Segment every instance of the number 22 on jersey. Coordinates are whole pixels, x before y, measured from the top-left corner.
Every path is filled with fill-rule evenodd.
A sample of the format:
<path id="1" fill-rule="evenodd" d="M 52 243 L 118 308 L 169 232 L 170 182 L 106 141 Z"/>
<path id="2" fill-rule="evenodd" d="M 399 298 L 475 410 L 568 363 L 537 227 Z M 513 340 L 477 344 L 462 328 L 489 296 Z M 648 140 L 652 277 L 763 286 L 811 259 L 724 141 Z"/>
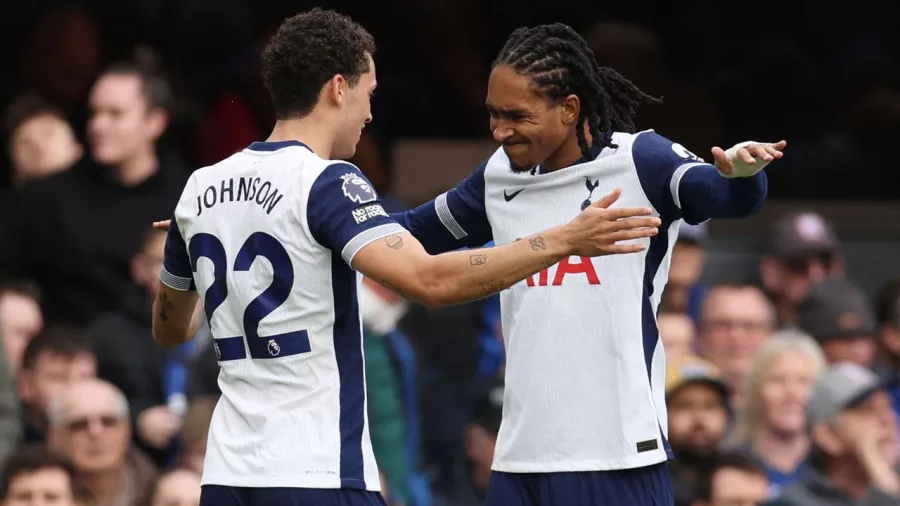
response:
<path id="1" fill-rule="evenodd" d="M 260 338 L 258 334 L 260 322 L 288 300 L 294 284 L 294 269 L 288 253 L 280 242 L 270 235 L 263 232 L 257 232 L 250 235 L 238 251 L 233 266 L 233 271 L 249 271 L 257 257 L 263 257 L 271 263 L 273 276 L 270 285 L 247 305 L 243 314 L 243 336 L 218 337 L 214 335 L 217 355 L 220 362 L 246 358 L 246 349 L 252 359 L 267 359 L 284 357 L 310 352 L 311 348 L 307 330 L 297 330 Z M 188 247 L 192 271 L 196 273 L 199 258 L 204 257 L 213 263 L 213 281 L 204 294 L 204 306 L 208 322 L 212 329 L 212 318 L 216 310 L 228 297 L 229 291 L 226 274 L 229 263 L 222 242 L 213 234 L 201 233 L 192 237 Z"/>

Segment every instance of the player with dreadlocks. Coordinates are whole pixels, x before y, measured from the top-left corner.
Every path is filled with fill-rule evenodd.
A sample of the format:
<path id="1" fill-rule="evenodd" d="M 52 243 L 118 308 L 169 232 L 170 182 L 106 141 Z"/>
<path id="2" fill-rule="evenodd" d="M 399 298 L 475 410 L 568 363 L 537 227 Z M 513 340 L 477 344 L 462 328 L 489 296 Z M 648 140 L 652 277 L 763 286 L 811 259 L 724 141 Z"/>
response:
<path id="1" fill-rule="evenodd" d="M 648 246 L 642 252 L 596 258 L 570 257 L 501 292 L 502 326 L 507 359 L 502 423 L 498 436 L 487 499 L 488 506 L 672 505 L 674 501 L 666 463 L 672 456 L 666 439 L 665 364 L 654 315 L 667 278 L 670 255 L 681 222 L 696 224 L 712 218 L 742 218 L 759 211 L 767 194 L 767 179 L 761 169 L 781 155 L 785 144 L 742 143 L 726 151 L 713 147 L 714 166 L 706 163 L 680 145 L 650 131 L 635 133 L 635 115 L 639 105 L 657 101 L 610 68 L 600 67 L 583 38 L 565 24 L 552 24 L 515 30 L 492 65 L 487 101 L 493 138 L 502 146 L 460 185 L 416 209 L 393 216 L 433 253 L 482 245 L 492 240 L 498 245 L 509 244 L 542 229 L 563 223 L 600 198 L 624 206 L 650 206 L 662 222 L 657 236 L 634 241 Z M 544 248 L 540 241 L 529 240 L 533 250 Z"/>
<path id="2" fill-rule="evenodd" d="M 598 257 L 574 256 L 543 264 L 548 268 L 516 284 L 506 275 L 478 285 L 486 296 L 508 285 L 501 293 L 502 326 L 507 357 L 503 411 L 487 498 L 487 506 L 542 506 L 673 505 L 666 461 L 673 456 L 666 440 L 665 361 L 654 315 L 667 279 L 670 254 L 681 222 L 696 224 L 712 218 L 742 218 L 761 209 L 768 189 L 763 167 L 781 156 L 785 144 L 741 143 L 727 150 L 712 148 L 715 165 L 707 164 L 683 147 L 651 131 L 634 133 L 637 106 L 656 101 L 611 69 L 599 66 L 584 40 L 568 26 L 555 24 L 515 30 L 492 66 L 487 99 L 492 134 L 501 147 L 458 186 L 416 209 L 391 216 L 414 235 L 430 254 L 493 243 L 503 247 L 521 239 L 532 253 L 548 251 L 551 245 L 534 232 L 567 223 L 587 207 L 651 208 L 661 222 L 657 233 L 624 242 L 635 246 L 633 253 Z M 509 264 L 509 257 L 470 255 L 472 267 Z M 375 215 L 356 212 L 334 216 L 360 225 L 369 223 Z M 633 228 L 639 217 L 624 219 Z"/>

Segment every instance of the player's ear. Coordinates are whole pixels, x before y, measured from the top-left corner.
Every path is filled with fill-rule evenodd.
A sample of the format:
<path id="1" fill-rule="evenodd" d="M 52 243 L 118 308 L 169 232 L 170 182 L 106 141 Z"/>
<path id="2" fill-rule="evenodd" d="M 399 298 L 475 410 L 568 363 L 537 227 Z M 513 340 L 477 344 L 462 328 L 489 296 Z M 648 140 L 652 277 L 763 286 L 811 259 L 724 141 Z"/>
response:
<path id="1" fill-rule="evenodd" d="M 343 76 L 339 74 L 335 74 L 327 84 L 325 92 L 329 99 L 339 106 L 342 103 L 346 93 L 349 91 L 349 84 Z"/>
<path id="2" fill-rule="evenodd" d="M 562 99 L 561 108 L 562 119 L 565 124 L 574 124 L 578 119 L 580 112 L 580 98 L 576 95 L 572 94 Z"/>

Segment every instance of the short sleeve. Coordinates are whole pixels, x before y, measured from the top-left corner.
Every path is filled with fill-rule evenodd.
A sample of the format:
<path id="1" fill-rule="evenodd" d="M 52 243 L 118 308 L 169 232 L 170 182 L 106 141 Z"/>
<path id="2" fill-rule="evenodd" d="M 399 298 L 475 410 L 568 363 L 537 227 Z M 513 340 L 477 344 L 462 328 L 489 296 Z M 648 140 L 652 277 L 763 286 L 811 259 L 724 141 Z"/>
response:
<path id="1" fill-rule="evenodd" d="M 341 255 L 347 264 L 351 265 L 354 257 L 363 247 L 375 240 L 393 234 L 407 231 L 389 217 L 370 182 L 355 165 L 341 162 L 329 165 L 317 178 L 310 189 L 307 211 L 308 224 L 314 239 L 323 246 Z"/>
<path id="2" fill-rule="evenodd" d="M 165 244 L 163 268 L 160 274 L 160 279 L 163 284 L 175 290 L 184 291 L 195 289 L 194 284 L 191 263 L 187 248 L 176 219 L 172 217 Z"/>
<path id="3" fill-rule="evenodd" d="M 395 219 L 420 241 L 429 253 L 437 254 L 465 247 L 480 247 L 492 240 L 492 230 L 485 209 L 485 185 L 484 174 L 487 162 L 486 161 L 456 187 L 440 195 L 435 199 L 416 208 L 405 212 L 392 214 Z"/>
<path id="4" fill-rule="evenodd" d="M 651 131 L 638 133 L 632 147 L 632 155 L 643 191 L 655 209 L 666 219 L 680 219 L 682 215 L 682 207 L 679 196 L 679 184 L 687 171 L 699 166 L 711 166 L 679 144 L 671 141 Z"/>

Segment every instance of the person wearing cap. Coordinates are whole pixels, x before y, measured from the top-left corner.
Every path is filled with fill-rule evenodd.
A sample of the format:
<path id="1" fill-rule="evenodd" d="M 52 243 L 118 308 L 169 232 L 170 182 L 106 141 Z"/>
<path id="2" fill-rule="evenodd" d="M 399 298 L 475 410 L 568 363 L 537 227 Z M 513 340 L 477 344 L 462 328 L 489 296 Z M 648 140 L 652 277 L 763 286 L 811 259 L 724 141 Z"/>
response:
<path id="1" fill-rule="evenodd" d="M 797 323 L 796 308 L 805 297 L 810 286 L 830 277 L 843 277 L 844 265 L 839 242 L 832 224 L 817 212 L 801 211 L 788 214 L 779 219 L 774 226 L 768 253 L 762 259 L 759 266 L 760 281 L 776 306 L 779 326 L 793 325 Z"/>
<path id="2" fill-rule="evenodd" d="M 730 411 L 728 405 L 730 394 L 727 384 L 722 380 L 721 374 L 715 366 L 695 356 L 688 356 L 667 366 L 666 385 L 666 400 L 668 408 L 668 431 L 669 441 L 676 458 L 670 464 L 670 468 L 676 506 L 688 506 L 692 501 L 697 480 L 704 473 L 724 438 L 729 421 Z"/>
<path id="3" fill-rule="evenodd" d="M 660 303 L 660 312 L 683 313 L 689 315 L 695 322 L 698 318 L 700 306 L 706 291 L 706 287 L 698 283 L 706 262 L 706 248 L 708 241 L 707 223 L 696 225 L 684 223 L 680 225 L 677 239 L 672 251 L 668 279 Z"/>
<path id="4" fill-rule="evenodd" d="M 797 309 L 799 327 L 814 337 L 820 344 L 829 363 L 851 362 L 870 369 L 874 364 L 876 349 L 876 339 L 877 328 L 874 313 L 865 295 L 860 288 L 848 281 L 836 278 L 829 278 L 811 287 L 807 296 Z"/>
<path id="5" fill-rule="evenodd" d="M 806 404 L 807 420 L 813 444 L 810 467 L 799 480 L 786 487 L 774 506 L 897 506 L 900 502 L 900 476 L 897 471 L 899 435 L 889 397 L 883 388 L 883 382 L 872 372 L 857 364 L 845 362 L 831 366 L 820 378 Z"/>

